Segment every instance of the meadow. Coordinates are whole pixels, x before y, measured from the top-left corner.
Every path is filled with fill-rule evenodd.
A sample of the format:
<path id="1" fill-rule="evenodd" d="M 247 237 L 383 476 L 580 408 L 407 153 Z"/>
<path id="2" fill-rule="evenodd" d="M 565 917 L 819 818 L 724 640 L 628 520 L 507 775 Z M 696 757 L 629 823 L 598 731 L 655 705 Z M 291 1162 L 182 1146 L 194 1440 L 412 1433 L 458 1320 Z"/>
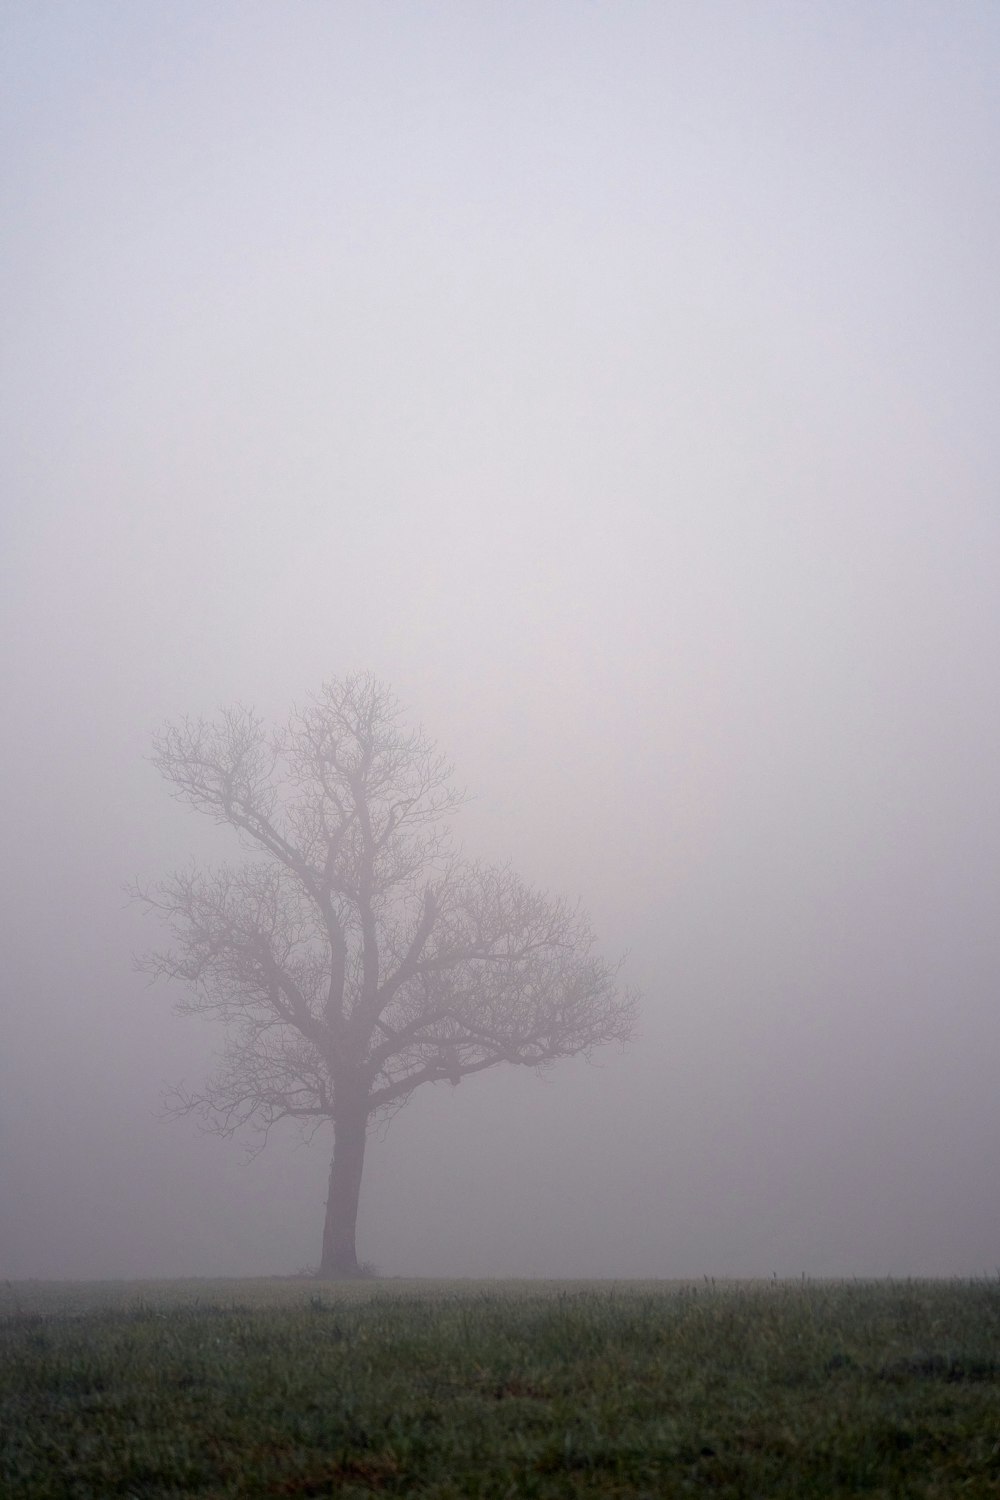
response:
<path id="1" fill-rule="evenodd" d="M 852 1495 L 926 1497 L 1000 1495 L 1000 1282 L 563 1283 L 374 1281 L 343 1284 L 278 1280 L 5 1285 L 0 1301 L 0 1495 L 34 1500 L 104 1500 L 108 1497 L 385 1496 L 734 1496 L 789 1497 Z"/>

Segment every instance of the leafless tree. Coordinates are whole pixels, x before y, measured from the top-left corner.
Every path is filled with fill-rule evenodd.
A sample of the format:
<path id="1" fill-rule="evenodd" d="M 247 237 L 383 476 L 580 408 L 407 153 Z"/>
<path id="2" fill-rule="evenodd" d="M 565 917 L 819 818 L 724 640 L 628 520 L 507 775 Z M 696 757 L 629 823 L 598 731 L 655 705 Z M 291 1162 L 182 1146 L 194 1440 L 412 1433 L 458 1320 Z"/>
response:
<path id="1" fill-rule="evenodd" d="M 467 861 L 451 845 L 447 820 L 464 799 L 454 788 L 450 767 L 421 731 L 404 730 L 393 693 L 368 675 L 327 683 L 318 697 L 273 734 L 250 708 L 227 711 L 215 722 L 186 720 L 157 736 L 153 760 L 179 800 L 235 830 L 250 858 L 211 870 L 188 869 L 137 895 L 170 926 L 174 946 L 142 961 L 148 971 L 185 982 L 188 993 L 178 1009 L 224 1022 L 225 1047 L 219 1067 L 201 1092 L 179 1094 L 178 1109 L 195 1112 L 222 1135 L 249 1124 L 263 1130 L 288 1117 L 313 1125 L 332 1122 L 334 1139 L 319 1275 L 357 1275 L 356 1224 L 368 1128 L 398 1110 L 420 1084 L 458 1080 L 504 1062 L 538 1068 L 609 1042 L 630 1039 L 637 999 L 617 986 L 617 968 L 598 957 L 588 921 L 577 909 L 532 890 L 507 868 Z"/>

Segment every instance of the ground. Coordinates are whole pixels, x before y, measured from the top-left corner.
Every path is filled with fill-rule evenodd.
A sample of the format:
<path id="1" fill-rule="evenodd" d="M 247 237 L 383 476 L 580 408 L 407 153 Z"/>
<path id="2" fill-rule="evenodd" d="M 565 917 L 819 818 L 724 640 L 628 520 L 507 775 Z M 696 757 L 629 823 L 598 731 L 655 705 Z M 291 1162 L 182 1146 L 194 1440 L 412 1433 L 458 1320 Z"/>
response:
<path id="1" fill-rule="evenodd" d="M 13 1500 L 265 1496 L 647 1496 L 705 1494 L 728 1496 L 1000 1496 L 1000 1286 L 997 1282 L 767 1283 L 609 1283 L 374 1281 L 336 1285 L 279 1280 L 5 1285 L 0 1303 L 0 1492 Z"/>

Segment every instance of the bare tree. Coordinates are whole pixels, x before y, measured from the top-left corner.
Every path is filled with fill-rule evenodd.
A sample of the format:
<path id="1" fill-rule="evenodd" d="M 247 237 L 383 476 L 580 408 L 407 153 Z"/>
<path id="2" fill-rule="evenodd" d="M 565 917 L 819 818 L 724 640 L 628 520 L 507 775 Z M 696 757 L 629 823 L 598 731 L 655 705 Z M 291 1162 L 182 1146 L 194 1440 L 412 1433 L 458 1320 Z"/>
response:
<path id="1" fill-rule="evenodd" d="M 421 731 L 405 731 L 393 693 L 368 675 L 327 683 L 316 700 L 273 734 L 250 709 L 229 710 L 216 723 L 186 720 L 157 736 L 153 761 L 181 801 L 233 829 L 254 858 L 208 871 L 192 868 L 137 896 L 169 923 L 175 946 L 142 961 L 150 972 L 184 981 L 189 992 L 179 1011 L 216 1018 L 225 1024 L 225 1047 L 218 1069 L 200 1092 L 179 1094 L 178 1109 L 195 1112 L 222 1135 L 249 1124 L 265 1131 L 283 1118 L 333 1126 L 334 1142 L 319 1275 L 357 1275 L 356 1224 L 368 1127 L 398 1110 L 420 1084 L 458 1080 L 504 1062 L 538 1068 L 609 1042 L 630 1039 L 637 999 L 617 986 L 617 968 L 597 956 L 588 921 L 579 911 L 528 888 L 510 869 L 467 861 L 453 850 L 446 821 L 464 799 L 453 787 L 450 767 Z"/>

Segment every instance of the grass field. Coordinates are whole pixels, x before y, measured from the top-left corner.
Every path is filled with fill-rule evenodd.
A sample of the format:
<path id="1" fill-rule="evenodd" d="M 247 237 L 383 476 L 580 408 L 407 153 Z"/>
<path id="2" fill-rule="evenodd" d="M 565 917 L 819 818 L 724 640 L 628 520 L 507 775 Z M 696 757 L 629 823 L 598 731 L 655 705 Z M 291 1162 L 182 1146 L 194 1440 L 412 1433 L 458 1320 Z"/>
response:
<path id="1" fill-rule="evenodd" d="M 84 1497 L 529 1496 L 1000 1496 L 1000 1282 L 678 1284 L 660 1283 L 365 1282 L 345 1285 L 274 1281 L 6 1285 L 0 1296 L 0 1496 L 76 1500 Z"/>

